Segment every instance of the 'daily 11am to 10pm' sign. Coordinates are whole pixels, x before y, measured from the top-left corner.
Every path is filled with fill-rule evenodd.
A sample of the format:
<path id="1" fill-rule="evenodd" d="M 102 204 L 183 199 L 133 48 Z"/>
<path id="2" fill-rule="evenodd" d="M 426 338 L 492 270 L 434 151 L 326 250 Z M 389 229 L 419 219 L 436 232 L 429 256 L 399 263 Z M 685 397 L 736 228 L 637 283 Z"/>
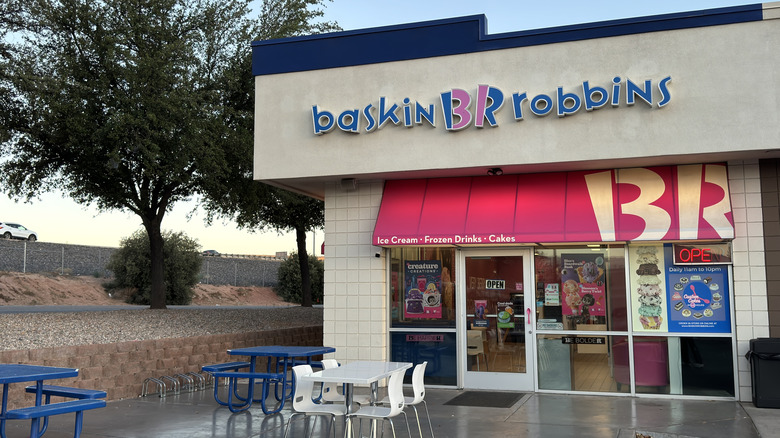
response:
<path id="1" fill-rule="evenodd" d="M 509 175 L 486 177 L 447 178 L 387 181 L 373 237 L 374 244 L 380 246 L 421 245 L 506 244 L 529 242 L 652 241 L 719 239 L 732 239 L 734 232 L 726 168 L 723 163 L 589 171 Z"/>

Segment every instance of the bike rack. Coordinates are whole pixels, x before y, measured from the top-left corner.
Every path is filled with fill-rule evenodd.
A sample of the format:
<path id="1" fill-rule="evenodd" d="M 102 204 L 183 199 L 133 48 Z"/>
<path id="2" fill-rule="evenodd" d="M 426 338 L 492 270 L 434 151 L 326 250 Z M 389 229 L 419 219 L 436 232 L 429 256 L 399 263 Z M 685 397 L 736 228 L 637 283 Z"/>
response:
<path id="1" fill-rule="evenodd" d="M 191 377 L 198 382 L 198 389 L 202 390 L 206 390 L 205 389 L 208 383 L 207 378 L 200 374 L 193 372 L 185 373 Z"/>
<path id="2" fill-rule="evenodd" d="M 211 382 L 209 384 L 217 385 L 218 384 L 218 380 L 214 378 L 213 374 L 211 374 L 211 372 L 206 371 L 206 376 L 207 382 Z M 223 386 L 229 386 L 229 379 L 223 379 Z"/>
<path id="3" fill-rule="evenodd" d="M 174 394 L 179 394 L 180 392 L 180 384 L 179 380 L 171 376 L 165 375 L 161 376 L 161 380 L 166 381 L 166 380 L 172 382 L 173 386 L 172 387 Z"/>
<path id="4" fill-rule="evenodd" d="M 141 396 L 144 397 L 148 395 L 148 386 L 151 381 L 156 384 L 158 388 L 158 392 L 160 399 L 166 396 L 167 390 L 167 386 L 162 380 L 151 377 L 146 379 L 143 383 L 142 391 Z"/>
<path id="5" fill-rule="evenodd" d="M 180 379 L 181 389 L 187 388 L 190 390 L 187 392 L 192 392 L 197 391 L 198 388 L 195 387 L 193 378 L 188 375 L 179 373 L 181 374 L 175 374 L 174 377 Z"/>

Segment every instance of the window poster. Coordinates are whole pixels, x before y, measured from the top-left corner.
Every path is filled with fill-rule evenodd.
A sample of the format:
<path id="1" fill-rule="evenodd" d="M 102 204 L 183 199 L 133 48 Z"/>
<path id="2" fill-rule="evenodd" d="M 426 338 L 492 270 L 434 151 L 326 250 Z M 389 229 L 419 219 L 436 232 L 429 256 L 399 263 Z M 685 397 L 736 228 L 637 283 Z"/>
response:
<path id="1" fill-rule="evenodd" d="M 544 294 L 544 306 L 560 306 L 560 296 L 559 287 L 558 283 L 549 283 L 545 285 Z"/>
<path id="2" fill-rule="evenodd" d="M 473 324 L 474 327 L 488 327 L 489 325 L 487 318 L 486 319 L 487 300 L 475 300 L 475 318 Z"/>
<path id="3" fill-rule="evenodd" d="M 662 244 L 629 245 L 629 272 L 631 283 L 632 312 L 633 330 L 639 331 L 668 332 L 666 284 L 660 268 L 665 266 L 665 258 Z"/>
<path id="4" fill-rule="evenodd" d="M 668 287 L 668 302 L 669 332 L 677 332 L 729 333 L 731 328 L 729 302 L 728 277 L 727 265 L 674 265 L 670 263 L 666 269 L 666 283 Z M 670 244 L 666 244 L 664 248 L 667 260 L 672 260 L 672 248 Z"/>
<path id="5" fill-rule="evenodd" d="M 567 316 L 576 317 L 580 321 L 585 323 L 590 316 L 605 316 L 606 312 L 605 293 L 605 268 L 604 255 L 600 253 L 586 254 L 561 254 L 562 313 Z"/>
<path id="6" fill-rule="evenodd" d="M 404 318 L 442 318 L 441 294 L 442 262 L 438 260 L 405 261 L 405 285 Z"/>
<path id="7" fill-rule="evenodd" d="M 514 313 L 513 302 L 503 302 L 499 301 L 497 304 L 497 328 L 515 329 L 515 325 L 513 317 Z"/>

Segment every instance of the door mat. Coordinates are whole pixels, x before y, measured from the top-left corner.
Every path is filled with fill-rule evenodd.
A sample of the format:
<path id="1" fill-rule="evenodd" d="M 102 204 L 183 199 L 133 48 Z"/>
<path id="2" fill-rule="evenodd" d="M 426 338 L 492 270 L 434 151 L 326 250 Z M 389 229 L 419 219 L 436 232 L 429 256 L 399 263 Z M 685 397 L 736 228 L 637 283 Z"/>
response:
<path id="1" fill-rule="evenodd" d="M 470 391 L 469 391 L 465 392 L 444 403 L 444 405 L 469 406 L 478 407 L 508 408 L 513 405 L 525 395 L 525 393 L 507 392 Z"/>

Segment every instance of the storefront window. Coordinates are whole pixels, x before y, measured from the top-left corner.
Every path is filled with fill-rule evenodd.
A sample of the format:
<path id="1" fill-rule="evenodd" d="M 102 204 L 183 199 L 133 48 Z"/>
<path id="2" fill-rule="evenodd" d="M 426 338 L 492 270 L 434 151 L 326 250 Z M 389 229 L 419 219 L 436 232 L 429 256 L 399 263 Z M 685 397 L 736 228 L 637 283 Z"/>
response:
<path id="1" fill-rule="evenodd" d="M 405 248 L 392 248 L 390 252 L 391 260 L 391 328 L 418 327 L 455 327 L 455 250 L 451 248 L 432 248 L 409 247 Z"/>
<path id="2" fill-rule="evenodd" d="M 445 332 L 434 332 L 392 331 L 390 335 L 391 343 L 391 361 L 408 362 L 418 364 L 427 361 L 425 377 L 425 383 L 431 385 L 455 386 L 457 384 L 456 335 L 455 331 Z M 409 369 L 405 377 L 405 383 L 410 384 L 413 369 Z"/>
<path id="3" fill-rule="evenodd" d="M 713 397 L 734 397 L 733 357 L 730 338 L 696 337 L 642 337 L 633 337 L 634 377 L 636 394 L 699 395 Z M 629 343 L 627 336 L 595 336 L 537 335 L 539 389 L 550 390 L 629 393 L 631 386 Z"/>
<path id="4" fill-rule="evenodd" d="M 634 368 L 637 393 L 684 395 L 698 395 L 714 397 L 731 397 L 735 395 L 734 389 L 733 358 L 730 338 L 696 337 L 635 337 L 633 342 L 634 348 Z"/>
<path id="5" fill-rule="evenodd" d="M 538 374 L 539 388 L 543 390 L 553 390 L 599 392 L 630 392 L 629 360 L 628 349 L 619 347 L 627 344 L 627 336 L 589 336 L 585 338 L 577 336 L 559 335 L 537 335 L 538 361 Z"/>
<path id="6" fill-rule="evenodd" d="M 575 247 L 538 248 L 535 252 L 537 330 L 551 330 L 626 331 L 628 327 L 625 285 L 625 251 L 623 245 L 590 245 Z"/>
<path id="7" fill-rule="evenodd" d="M 425 380 L 427 384 L 453 386 L 457 384 L 457 337 L 455 331 L 455 252 L 453 248 L 404 247 L 390 249 L 391 269 L 391 278 L 390 287 L 391 299 L 390 360 L 417 363 L 427 361 Z M 411 383 L 411 369 L 406 376 L 406 383 Z"/>
<path id="8" fill-rule="evenodd" d="M 633 336 L 636 392 L 678 395 L 698 395 L 718 397 L 735 397 L 732 338 L 727 336 L 718 337 L 713 334 L 731 334 L 731 299 L 728 266 L 711 253 L 719 245 L 708 245 L 696 254 L 707 254 L 695 260 L 696 264 L 684 259 L 677 263 L 673 254 L 674 245 L 669 243 L 633 243 L 628 247 L 629 259 L 629 275 L 631 287 L 632 331 L 636 334 L 644 334 L 652 336 Z M 688 246 L 681 246 L 689 255 L 693 254 Z"/>
<path id="9" fill-rule="evenodd" d="M 537 356 L 539 388 L 545 390 L 583 391 L 592 392 L 630 392 L 629 352 L 626 347 L 629 338 L 625 335 L 615 336 L 603 332 L 628 330 L 628 317 L 626 297 L 626 275 L 625 248 L 622 244 L 609 245 L 586 245 L 536 248 L 534 258 L 535 262 L 537 331 L 549 333 L 537 335 Z M 568 332 L 556 334 L 549 331 Z M 582 334 L 577 332 L 602 332 Z"/>

